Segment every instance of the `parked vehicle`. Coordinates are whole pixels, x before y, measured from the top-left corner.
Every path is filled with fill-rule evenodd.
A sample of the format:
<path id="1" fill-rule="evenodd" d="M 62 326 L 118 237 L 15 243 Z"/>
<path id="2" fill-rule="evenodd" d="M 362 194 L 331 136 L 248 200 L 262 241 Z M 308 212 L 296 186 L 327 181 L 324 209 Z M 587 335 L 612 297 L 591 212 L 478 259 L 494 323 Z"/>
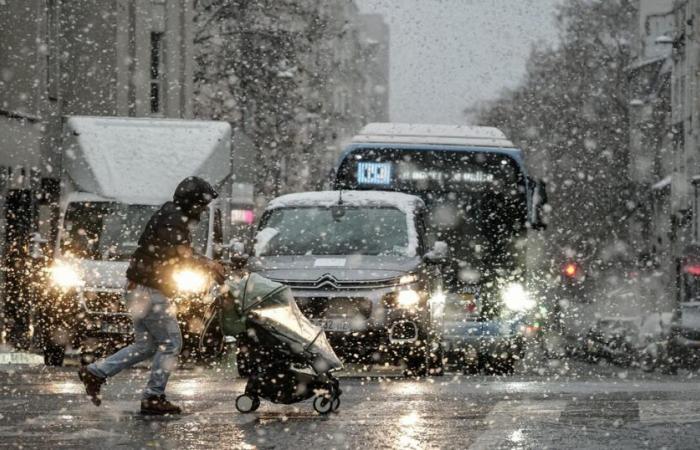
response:
<path id="1" fill-rule="evenodd" d="M 358 360 L 372 363 L 404 361 L 410 374 L 441 373 L 441 355 L 439 325 L 442 303 L 440 265 L 447 255 L 446 243 L 437 241 L 431 247 L 425 232 L 425 206 L 420 198 L 402 193 L 374 192 L 325 191 L 286 195 L 272 200 L 261 217 L 248 269 L 290 287 L 302 312 L 325 330 L 335 350 L 346 360 Z M 244 358 L 239 365 L 245 372 L 246 362 Z"/>
<path id="2" fill-rule="evenodd" d="M 697 368 L 700 364 L 700 245 L 695 244 L 684 248 L 684 255 L 679 264 L 678 283 L 678 301 L 672 317 L 670 336 L 664 354 L 668 371 L 676 371 L 679 367 Z"/>
<path id="3" fill-rule="evenodd" d="M 67 122 L 62 151 L 64 156 L 59 229 L 52 260 L 40 281 L 39 299 L 35 314 L 35 333 L 48 365 L 61 365 L 68 347 L 79 350 L 85 362 L 124 345 L 132 338 L 132 324 L 123 300 L 128 260 L 147 221 L 159 206 L 170 199 L 178 182 L 189 175 L 202 176 L 223 191 L 229 171 L 230 145 L 230 127 L 227 123 L 157 119 L 86 117 L 70 117 Z M 176 281 L 181 293 L 176 300 L 184 338 L 185 354 L 195 348 L 202 327 L 209 280 L 202 274 L 183 268 L 177 275 Z M 228 216 L 229 205 L 223 197 L 213 202 L 192 234 L 196 249 L 209 257 L 217 257 L 222 251 L 228 224 L 222 219 Z"/>
<path id="4" fill-rule="evenodd" d="M 545 186 L 527 175 L 523 154 L 496 128 L 481 127 L 379 123 L 367 125 L 346 149 L 339 161 L 334 180 L 335 189 L 360 191 L 379 190 L 402 192 L 419 196 L 426 203 L 426 240 L 443 239 L 451 250 L 445 267 L 445 294 L 446 302 L 443 342 L 450 363 L 461 365 L 468 371 L 498 367 L 498 371 L 511 371 L 514 360 L 522 355 L 524 335 L 537 332 L 534 328 L 537 302 L 530 291 L 527 262 L 528 232 L 545 227 L 544 214 L 546 199 Z"/>

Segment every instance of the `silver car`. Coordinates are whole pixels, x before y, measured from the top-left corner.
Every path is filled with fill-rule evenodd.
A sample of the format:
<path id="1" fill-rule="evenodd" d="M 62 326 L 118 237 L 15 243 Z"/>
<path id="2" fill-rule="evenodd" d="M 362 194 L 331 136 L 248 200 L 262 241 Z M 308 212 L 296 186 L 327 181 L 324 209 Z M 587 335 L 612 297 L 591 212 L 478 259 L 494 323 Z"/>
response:
<path id="1" fill-rule="evenodd" d="M 416 375 L 441 372 L 441 353 L 437 331 L 444 297 L 441 292 L 440 263 L 446 256 L 446 245 L 438 241 L 431 251 L 426 251 L 424 220 L 425 208 L 421 198 L 401 193 L 370 191 L 327 191 L 286 195 L 273 200 L 262 215 L 248 267 L 252 271 L 291 287 L 298 304 L 305 315 L 325 329 L 335 350 L 346 359 L 366 362 L 405 361 L 407 372 Z"/>

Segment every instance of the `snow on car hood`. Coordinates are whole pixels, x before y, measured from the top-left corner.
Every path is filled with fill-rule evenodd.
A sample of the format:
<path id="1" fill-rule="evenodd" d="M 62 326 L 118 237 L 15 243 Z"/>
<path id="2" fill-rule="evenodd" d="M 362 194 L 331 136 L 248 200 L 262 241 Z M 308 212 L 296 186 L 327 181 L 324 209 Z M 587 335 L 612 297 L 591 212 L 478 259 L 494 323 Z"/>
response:
<path id="1" fill-rule="evenodd" d="M 329 273 L 339 281 L 367 281 L 394 278 L 415 270 L 421 264 L 421 258 L 414 257 L 349 255 L 351 256 L 276 256 L 254 257 L 249 260 L 248 267 L 251 271 L 276 280 L 289 281 L 314 281 Z"/>

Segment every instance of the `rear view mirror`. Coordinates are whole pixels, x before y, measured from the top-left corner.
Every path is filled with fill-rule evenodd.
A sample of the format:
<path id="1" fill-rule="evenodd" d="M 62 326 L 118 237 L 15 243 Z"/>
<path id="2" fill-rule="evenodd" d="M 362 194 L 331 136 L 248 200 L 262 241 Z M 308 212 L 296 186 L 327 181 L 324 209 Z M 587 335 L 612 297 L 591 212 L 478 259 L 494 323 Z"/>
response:
<path id="1" fill-rule="evenodd" d="M 35 232 L 31 234 L 30 243 L 30 257 L 34 259 L 41 259 L 47 256 L 46 248 L 48 245 L 48 240 L 43 237 L 39 232 Z"/>
<path id="2" fill-rule="evenodd" d="M 447 243 L 443 241 L 436 241 L 433 246 L 433 248 L 424 255 L 424 261 L 431 263 L 441 263 L 448 259 L 449 255 L 449 247 Z"/>

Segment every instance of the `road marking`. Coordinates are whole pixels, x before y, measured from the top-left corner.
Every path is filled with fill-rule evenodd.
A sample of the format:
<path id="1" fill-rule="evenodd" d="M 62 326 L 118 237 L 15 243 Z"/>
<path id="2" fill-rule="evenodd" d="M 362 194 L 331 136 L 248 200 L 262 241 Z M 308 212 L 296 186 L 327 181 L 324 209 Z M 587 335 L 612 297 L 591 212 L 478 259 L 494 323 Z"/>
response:
<path id="1" fill-rule="evenodd" d="M 502 401 L 497 403 L 489 414 L 484 419 L 487 428 L 468 448 L 474 450 L 499 448 L 507 444 L 508 447 L 524 444 L 523 429 L 528 428 L 539 422 L 557 422 L 568 402 L 561 400 L 539 401 L 526 401 L 515 400 L 511 401 Z"/>
<path id="2" fill-rule="evenodd" d="M 639 421 L 644 424 L 675 422 L 680 423 L 696 422 L 700 421 L 700 401 L 653 400 L 648 401 L 639 401 Z"/>
<path id="3" fill-rule="evenodd" d="M 21 352 L 11 352 L 7 353 L 3 352 L 0 355 L 0 365 L 32 365 L 36 366 L 43 365 L 44 361 L 42 356 L 34 354 Z"/>

